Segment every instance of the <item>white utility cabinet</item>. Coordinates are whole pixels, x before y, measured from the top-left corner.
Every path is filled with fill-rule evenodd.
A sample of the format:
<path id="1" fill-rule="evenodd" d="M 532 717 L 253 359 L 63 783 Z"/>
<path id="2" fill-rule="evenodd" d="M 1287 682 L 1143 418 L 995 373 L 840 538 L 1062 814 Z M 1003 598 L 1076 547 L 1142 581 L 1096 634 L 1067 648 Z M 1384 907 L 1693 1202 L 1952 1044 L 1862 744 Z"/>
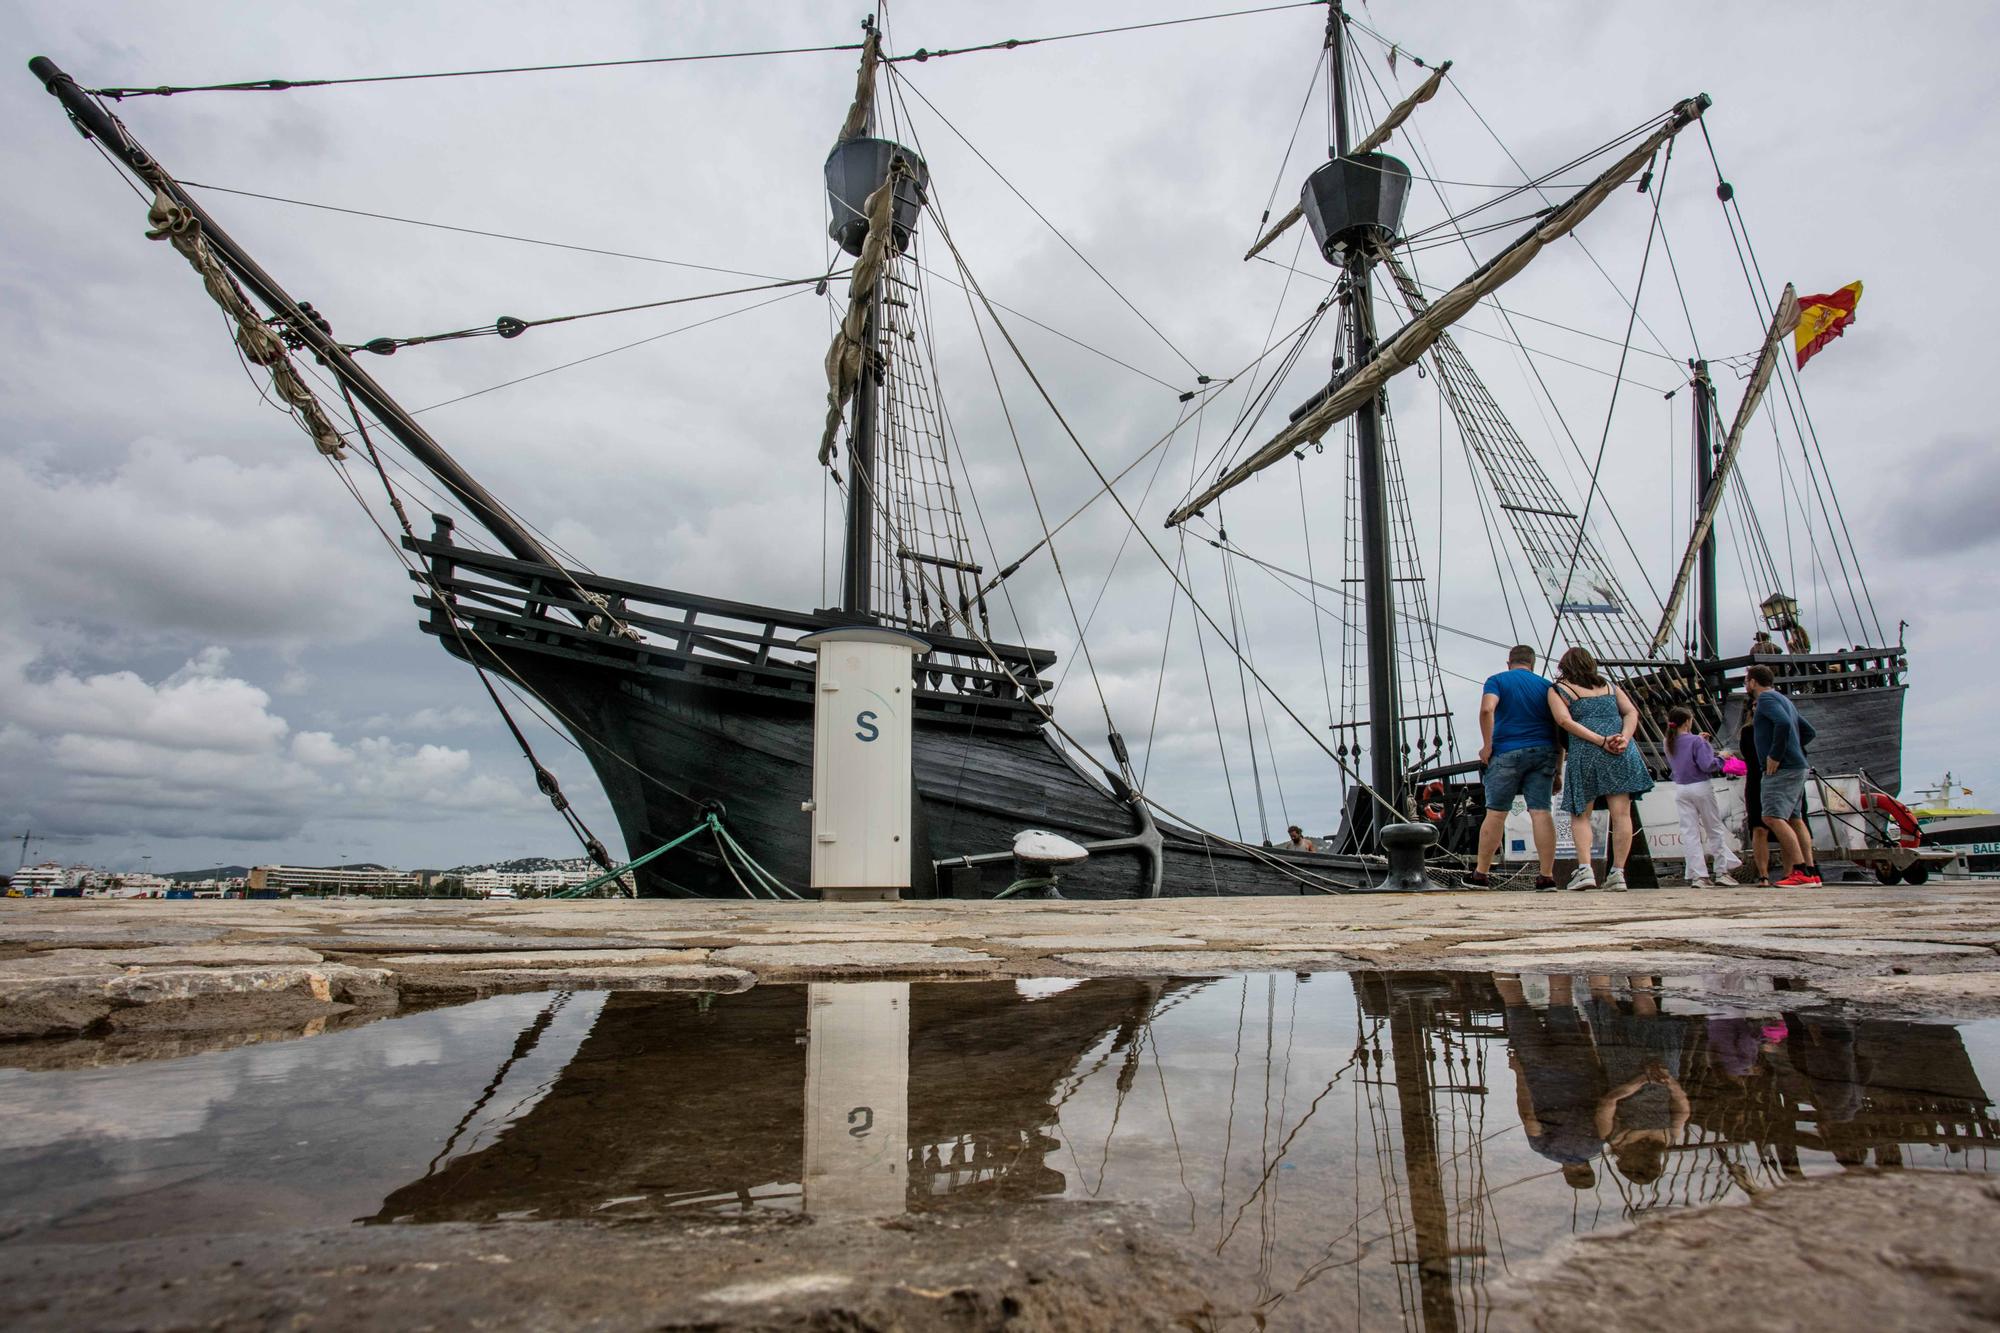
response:
<path id="1" fill-rule="evenodd" d="M 930 646 L 917 636 L 873 626 L 851 626 L 811 634 L 798 642 L 816 651 L 813 796 L 811 802 L 812 884 L 824 900 L 893 900 L 910 884 L 911 840 L 913 659 Z"/>

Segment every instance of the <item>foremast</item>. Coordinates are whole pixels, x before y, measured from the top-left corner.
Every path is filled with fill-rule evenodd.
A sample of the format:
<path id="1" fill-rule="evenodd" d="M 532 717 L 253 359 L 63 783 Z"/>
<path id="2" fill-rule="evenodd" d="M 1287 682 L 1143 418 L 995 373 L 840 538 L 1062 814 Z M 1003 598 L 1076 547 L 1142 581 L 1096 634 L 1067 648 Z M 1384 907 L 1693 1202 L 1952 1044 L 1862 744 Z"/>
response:
<path id="1" fill-rule="evenodd" d="M 892 624 L 923 634 L 989 635 L 991 628 L 980 575 L 956 491 L 942 389 L 928 358 L 933 339 L 918 254 L 918 228 L 928 200 L 929 171 L 920 153 L 900 141 L 896 99 L 877 95 L 887 65 L 878 28 L 866 21 L 855 96 L 824 169 L 832 239 L 854 260 L 826 364 L 829 394 L 818 459 L 844 491 L 839 612 L 853 620 Z M 837 459 L 844 434 L 847 457 Z"/>

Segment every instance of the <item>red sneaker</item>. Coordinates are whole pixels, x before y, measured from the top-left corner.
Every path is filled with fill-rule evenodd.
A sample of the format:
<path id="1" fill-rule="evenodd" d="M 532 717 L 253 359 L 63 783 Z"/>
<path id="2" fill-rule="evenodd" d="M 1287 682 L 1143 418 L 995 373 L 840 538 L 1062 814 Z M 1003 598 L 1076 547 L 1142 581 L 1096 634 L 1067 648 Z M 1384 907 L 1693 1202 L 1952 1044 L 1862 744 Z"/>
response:
<path id="1" fill-rule="evenodd" d="M 1775 887 L 1808 887 L 1821 885 L 1821 881 L 1815 876 L 1809 876 L 1802 872 L 1796 871 L 1776 881 Z"/>

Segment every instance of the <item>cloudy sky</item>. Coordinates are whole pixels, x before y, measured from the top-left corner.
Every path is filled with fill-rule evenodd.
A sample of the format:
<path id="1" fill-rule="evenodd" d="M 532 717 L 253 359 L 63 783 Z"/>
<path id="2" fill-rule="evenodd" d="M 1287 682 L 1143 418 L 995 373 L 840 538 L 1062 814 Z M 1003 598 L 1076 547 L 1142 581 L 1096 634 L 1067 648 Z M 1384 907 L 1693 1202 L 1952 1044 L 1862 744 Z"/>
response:
<path id="1" fill-rule="evenodd" d="M 260 401 L 187 265 L 143 234 L 143 207 L 20 66 L 47 53 L 89 86 L 342 76 L 826 44 L 854 39 L 859 5 L 402 5 L 360 22 L 354 9 L 22 3 L 0 6 L 17 75 L 0 88 L 0 155 L 19 186 L 0 197 L 0 381 L 6 388 L 0 445 L 0 832 L 48 835 L 38 853 L 120 867 L 372 859 L 409 866 L 572 851 L 469 673 L 418 632 L 403 572 L 301 433 Z M 1985 682 L 2000 485 L 1982 402 L 2000 111 L 1977 96 L 2000 16 L 1978 5 L 1771 8 L 1376 0 L 1360 17 L 1418 55 L 1458 62 L 1412 146 L 1459 210 L 1532 172 L 1549 170 L 1697 91 L 1771 284 L 1868 284 L 1858 325 L 1805 372 L 1805 392 L 1882 622 L 1909 621 L 1908 790 L 1950 768 L 1985 797 L 2000 778 Z M 224 194 L 205 196 L 223 225 L 351 341 L 706 293 L 745 281 L 679 263 L 789 278 L 826 262 L 819 168 L 853 86 L 845 53 L 294 91 L 132 99 L 121 110 L 133 133 L 184 181 L 622 253 L 552 249 Z M 903 66 L 911 121 L 954 237 L 991 297 L 1129 364 L 1128 369 L 1018 320 L 1010 326 L 1096 461 L 1122 468 L 1177 421 L 1180 390 L 1239 369 L 1326 294 L 1325 268 L 1239 262 L 1275 184 L 1281 210 L 1324 145 L 1324 104 L 1314 102 L 1286 164 L 1324 20 L 1311 8 Z M 804 609 L 825 604 L 824 485 L 815 465 L 828 311 L 810 292 L 753 312 L 746 297 L 408 351 L 371 367 L 463 462 L 562 546 L 605 574 Z M 1685 357 L 1743 354 L 1761 333 L 1696 140 L 1674 162 L 1662 212 L 1679 284 L 1652 260 L 1625 382 L 1605 426 L 1651 204 L 1628 190 L 1508 291 L 1532 365 L 1481 310 L 1460 340 L 1560 488 L 1578 498 L 1601 435 L 1604 491 L 1640 558 L 1605 529 L 1636 602 L 1670 578 L 1687 509 Z M 1115 508 L 1099 503 L 1057 545 L 1090 629 L 1104 699 L 1165 803 L 1231 833 L 1259 825 L 1235 672 L 1217 670 L 1214 717 L 1183 600 L 1160 669 L 1171 585 Z M 1392 392 L 1423 556 L 1445 624 L 1512 640 L 1462 455 L 1428 382 L 1407 376 Z M 1041 534 L 962 297 L 938 302 L 941 375 L 1000 564 Z M 1343 478 L 1336 453 L 1275 469 L 1228 502 L 1231 536 L 1272 563 L 1338 577 Z M 1256 666 L 1321 734 L 1340 702 L 1340 628 L 1254 565 L 1234 564 Z M 938 48 L 1204 12 L 1204 5 L 905 2 L 891 7 L 892 46 Z M 1745 473 L 1769 542 L 1828 643 L 1858 639 L 1823 519 L 1788 501 L 1769 424 L 1746 447 Z M 1249 695 L 1268 825 L 1332 826 L 1338 782 L 1324 754 L 1255 690 Z M 1001 372 L 1038 488 L 1058 512 L 1090 493 L 1088 466 L 1012 369 Z M 1158 522 L 1190 479 L 1192 428 L 1120 487 L 1162 555 L 1176 550 Z M 1076 635 L 1044 559 L 1014 582 L 1022 636 L 1068 654 Z M 1446 635 L 1441 656 L 1463 737 L 1494 653 L 1473 639 Z M 592 824 L 618 846 L 610 814 L 577 756 L 545 732 L 536 741 Z M 1082 670 L 1064 682 L 1059 710 L 1093 746 L 1105 731 L 1096 691 Z M 1725 646 L 1748 643 L 1751 591 L 1724 539 Z M 1191 546 L 1192 580 L 1219 620 L 1228 616 L 1215 552 Z M 1322 383 L 1331 346 L 1323 335 L 1278 396 L 1281 409 Z M 1243 406 L 1238 385 L 1201 417 L 1203 459 Z M 1365 43 L 1373 77 L 1395 96 L 1423 75 Z M 745 313 L 460 401 L 464 396 L 739 309 Z M 1417 256 L 1427 282 L 1449 282 L 1472 261 L 1444 247 Z M 1097 266 L 1096 277 L 998 174 Z M 1442 216 L 1420 185 L 1411 225 Z"/>

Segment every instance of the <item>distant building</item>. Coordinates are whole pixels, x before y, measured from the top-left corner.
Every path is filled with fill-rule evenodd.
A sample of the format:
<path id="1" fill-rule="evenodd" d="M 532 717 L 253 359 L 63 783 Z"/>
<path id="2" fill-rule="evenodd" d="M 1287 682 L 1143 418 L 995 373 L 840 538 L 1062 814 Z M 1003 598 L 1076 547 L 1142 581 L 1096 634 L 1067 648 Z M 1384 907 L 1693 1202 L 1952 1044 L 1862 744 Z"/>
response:
<path id="1" fill-rule="evenodd" d="M 480 896 L 489 895 L 503 886 L 501 873 L 490 869 L 466 873 L 461 880 L 466 892 L 471 895 Z"/>
<path id="2" fill-rule="evenodd" d="M 55 862 L 46 862 L 35 866 L 21 868 L 11 879 L 9 892 L 24 896 L 51 896 L 56 890 L 68 887 L 67 877 L 62 866 Z"/>
<path id="3" fill-rule="evenodd" d="M 106 881 L 108 896 L 133 897 L 159 897 L 176 886 L 173 881 L 160 876 L 143 873 L 112 874 Z"/>
<path id="4" fill-rule="evenodd" d="M 253 892 L 378 894 L 387 890 L 413 888 L 418 884 L 417 877 L 409 872 L 385 868 L 365 869 L 267 865 L 253 867 L 249 873 L 247 888 Z"/>

